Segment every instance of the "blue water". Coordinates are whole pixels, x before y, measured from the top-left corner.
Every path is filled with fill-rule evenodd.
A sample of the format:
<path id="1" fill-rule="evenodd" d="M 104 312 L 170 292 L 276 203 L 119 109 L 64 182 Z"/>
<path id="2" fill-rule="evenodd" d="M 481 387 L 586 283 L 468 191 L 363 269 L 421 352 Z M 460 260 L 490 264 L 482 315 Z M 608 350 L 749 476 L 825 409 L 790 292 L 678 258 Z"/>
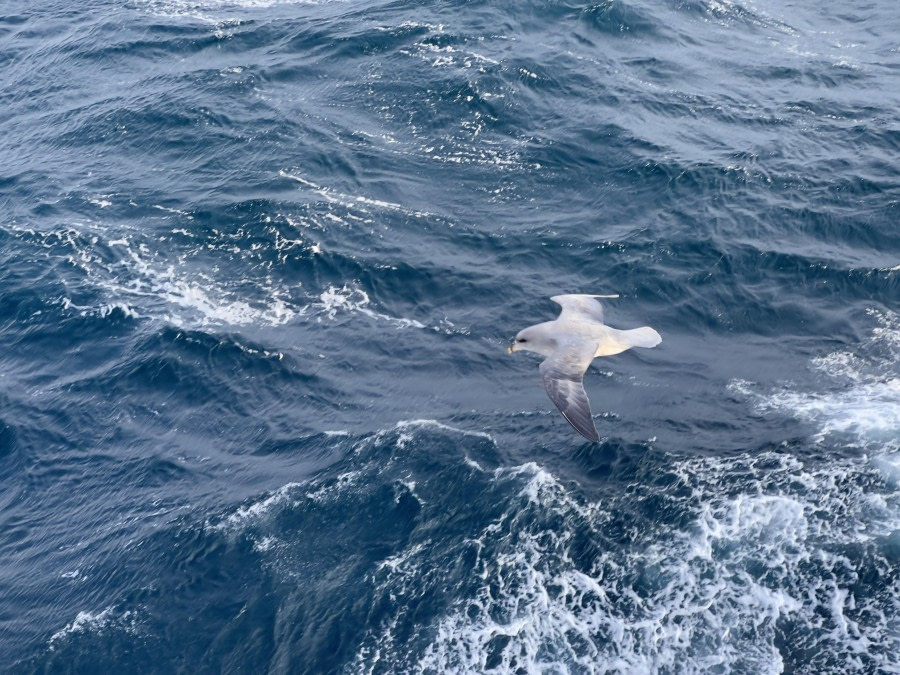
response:
<path id="1" fill-rule="evenodd" d="M 894 2 L 668 1 L 429 3 L 262 0 L 103 0 L 94 3 L 4 1 L 0 9 L 0 657 L 4 672 L 453 673 L 899 673 L 900 652 L 900 11 Z M 597 360 L 585 378 L 602 443 L 587 443 L 568 426 L 544 393 L 535 357 L 504 352 L 520 328 L 555 316 L 551 294 L 620 293 L 606 305 L 608 322 L 621 329 L 650 324 L 664 336 L 661 346 Z"/>

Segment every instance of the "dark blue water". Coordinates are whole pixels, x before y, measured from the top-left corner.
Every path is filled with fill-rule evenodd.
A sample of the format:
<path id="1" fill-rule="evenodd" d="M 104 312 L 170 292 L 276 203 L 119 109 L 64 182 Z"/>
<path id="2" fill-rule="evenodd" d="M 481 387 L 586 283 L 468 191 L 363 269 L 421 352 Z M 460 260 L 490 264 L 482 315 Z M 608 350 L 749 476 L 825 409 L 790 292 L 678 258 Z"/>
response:
<path id="1" fill-rule="evenodd" d="M 900 11 L 894 2 L 670 1 L 431 3 L 246 0 L 105 0 L 93 3 L 4 1 L 0 15 L 0 661 L 7 672 L 450 673 L 899 673 L 900 645 Z M 621 329 L 650 324 L 664 336 L 659 348 L 597 360 L 585 378 L 602 443 L 584 443 L 543 392 L 535 357 L 504 352 L 517 330 L 556 315 L 548 296 L 566 292 L 622 294 L 607 305 L 608 322 Z"/>

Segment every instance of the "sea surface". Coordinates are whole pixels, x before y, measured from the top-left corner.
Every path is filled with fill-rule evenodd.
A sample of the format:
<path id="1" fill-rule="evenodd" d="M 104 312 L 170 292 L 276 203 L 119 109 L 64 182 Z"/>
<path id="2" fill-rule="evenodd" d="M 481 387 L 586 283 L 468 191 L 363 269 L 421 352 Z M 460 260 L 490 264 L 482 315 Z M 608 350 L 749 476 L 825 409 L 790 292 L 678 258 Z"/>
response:
<path id="1" fill-rule="evenodd" d="M 518 673 L 900 673 L 900 8 L 895 1 L 637 0 L 358 1 L 222 0 L 4 0 L 0 6 L 0 671 L 12 673 Z M 544 393 L 534 354 L 505 352 L 518 330 L 557 315 L 550 295 L 619 292 L 606 303 L 607 321 L 618 329 L 650 325 L 664 337 L 661 346 L 596 360 L 584 378 L 602 443 L 586 443 L 564 420 Z"/>

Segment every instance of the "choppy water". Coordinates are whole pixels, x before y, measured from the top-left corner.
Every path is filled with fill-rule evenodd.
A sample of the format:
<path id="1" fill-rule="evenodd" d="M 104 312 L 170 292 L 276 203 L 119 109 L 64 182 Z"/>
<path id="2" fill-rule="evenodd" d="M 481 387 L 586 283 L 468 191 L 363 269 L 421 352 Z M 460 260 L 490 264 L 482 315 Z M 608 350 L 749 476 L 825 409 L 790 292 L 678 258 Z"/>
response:
<path id="1" fill-rule="evenodd" d="M 79 3 L 5 1 L 0 9 L 0 653 L 8 672 L 537 673 L 879 673 L 900 672 L 900 12 L 894 3 L 677 1 L 439 3 L 137 0 Z M 654 326 L 664 337 L 660 348 L 598 360 L 586 378 L 603 443 L 583 443 L 547 400 L 533 358 L 504 351 L 517 330 L 556 313 L 548 297 L 559 292 L 621 293 L 607 308 L 614 327 Z"/>

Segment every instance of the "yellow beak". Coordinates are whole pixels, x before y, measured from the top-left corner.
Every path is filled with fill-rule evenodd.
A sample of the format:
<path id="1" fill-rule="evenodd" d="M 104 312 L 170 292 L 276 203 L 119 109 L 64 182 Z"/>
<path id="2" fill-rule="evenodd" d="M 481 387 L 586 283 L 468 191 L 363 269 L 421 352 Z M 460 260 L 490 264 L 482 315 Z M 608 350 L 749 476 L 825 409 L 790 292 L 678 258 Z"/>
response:
<path id="1" fill-rule="evenodd" d="M 508 354 L 512 354 L 516 351 L 515 349 L 515 345 L 511 345 L 513 346 L 508 347 L 507 352 Z"/>

